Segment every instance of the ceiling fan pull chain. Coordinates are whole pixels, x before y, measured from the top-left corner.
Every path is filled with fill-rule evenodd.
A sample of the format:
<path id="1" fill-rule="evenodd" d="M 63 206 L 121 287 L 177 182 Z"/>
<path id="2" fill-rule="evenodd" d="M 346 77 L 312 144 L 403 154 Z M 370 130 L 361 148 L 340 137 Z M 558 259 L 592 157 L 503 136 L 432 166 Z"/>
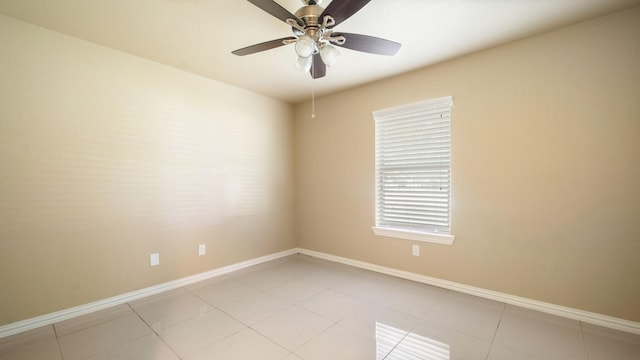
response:
<path id="1" fill-rule="evenodd" d="M 311 113 L 311 118 L 315 118 L 315 79 L 313 78 L 311 79 L 312 83 L 312 99 L 311 108 L 312 106 Z"/>

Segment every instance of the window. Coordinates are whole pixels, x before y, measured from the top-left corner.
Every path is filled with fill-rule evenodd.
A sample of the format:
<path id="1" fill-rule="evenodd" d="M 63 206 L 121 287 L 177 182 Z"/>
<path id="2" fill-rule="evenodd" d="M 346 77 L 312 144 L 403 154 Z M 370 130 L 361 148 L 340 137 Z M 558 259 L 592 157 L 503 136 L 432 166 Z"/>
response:
<path id="1" fill-rule="evenodd" d="M 377 235 L 447 244 L 451 244 L 455 238 L 450 234 L 450 129 L 452 98 L 446 97 L 374 112 L 376 157 L 376 224 L 373 229 Z"/>

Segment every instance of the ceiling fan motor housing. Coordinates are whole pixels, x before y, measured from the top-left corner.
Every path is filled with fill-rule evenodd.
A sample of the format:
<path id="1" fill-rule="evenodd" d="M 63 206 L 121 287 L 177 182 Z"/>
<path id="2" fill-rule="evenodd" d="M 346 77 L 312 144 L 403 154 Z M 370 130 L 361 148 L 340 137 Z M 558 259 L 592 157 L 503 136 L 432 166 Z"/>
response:
<path id="1" fill-rule="evenodd" d="M 314 28 L 317 30 L 320 26 L 319 20 L 320 16 L 324 10 L 322 7 L 315 5 L 308 5 L 303 7 L 296 11 L 295 16 L 302 20 L 304 24 L 305 30 L 307 30 L 310 28 Z M 293 28 L 294 34 L 298 29 Z"/>

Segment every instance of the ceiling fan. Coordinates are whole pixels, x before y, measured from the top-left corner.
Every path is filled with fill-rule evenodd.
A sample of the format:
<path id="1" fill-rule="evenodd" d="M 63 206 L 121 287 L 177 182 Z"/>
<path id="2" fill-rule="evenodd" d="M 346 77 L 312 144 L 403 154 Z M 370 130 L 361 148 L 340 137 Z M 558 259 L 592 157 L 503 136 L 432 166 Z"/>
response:
<path id="1" fill-rule="evenodd" d="M 293 14 L 272 0 L 247 0 L 253 4 L 292 27 L 293 36 L 272 40 L 242 48 L 231 52 L 239 56 L 247 55 L 294 43 L 298 59 L 296 63 L 297 67 L 311 74 L 312 78 L 320 78 L 326 75 L 326 67 L 334 65 L 341 55 L 334 46 L 337 46 L 363 52 L 383 55 L 394 55 L 400 48 L 402 44 L 388 40 L 366 35 L 340 32 L 334 32 L 334 27 L 346 20 L 367 4 L 371 0 L 334 0 L 325 8 L 319 6 L 322 0 L 301 0 L 305 5 L 299 9 Z"/>

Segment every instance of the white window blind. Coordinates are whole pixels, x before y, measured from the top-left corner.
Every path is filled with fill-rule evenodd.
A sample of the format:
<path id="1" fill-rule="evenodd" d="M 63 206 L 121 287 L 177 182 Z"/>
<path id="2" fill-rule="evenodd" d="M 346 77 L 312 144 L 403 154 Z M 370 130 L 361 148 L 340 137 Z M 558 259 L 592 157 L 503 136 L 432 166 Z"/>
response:
<path id="1" fill-rule="evenodd" d="M 403 230 L 413 232 L 439 233 L 448 234 L 450 230 L 450 192 L 451 138 L 450 130 L 452 97 L 447 97 L 374 112 L 376 139 L 376 227 Z"/>

